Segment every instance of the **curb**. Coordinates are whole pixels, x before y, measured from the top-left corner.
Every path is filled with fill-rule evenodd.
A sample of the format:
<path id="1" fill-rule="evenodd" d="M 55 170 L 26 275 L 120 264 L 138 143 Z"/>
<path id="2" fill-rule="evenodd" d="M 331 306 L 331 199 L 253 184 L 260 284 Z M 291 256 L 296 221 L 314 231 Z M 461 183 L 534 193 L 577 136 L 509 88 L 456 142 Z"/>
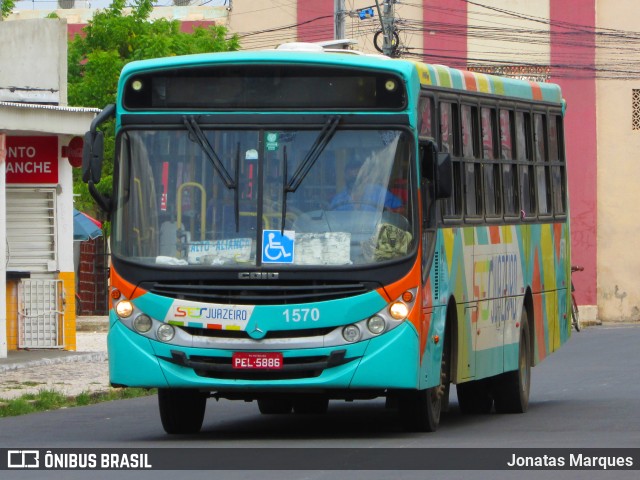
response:
<path id="1" fill-rule="evenodd" d="M 106 362 L 108 358 L 107 352 L 91 352 L 51 358 L 46 358 L 24 362 L 0 365 L 0 373 L 11 371 L 14 371 L 26 368 L 30 368 L 60 364 L 73 363 L 97 363 Z"/>
<path id="2" fill-rule="evenodd" d="M 94 317 L 76 317 L 76 332 L 93 332 L 98 333 L 103 332 L 107 332 L 109 328 L 109 321 L 108 317 Z"/>

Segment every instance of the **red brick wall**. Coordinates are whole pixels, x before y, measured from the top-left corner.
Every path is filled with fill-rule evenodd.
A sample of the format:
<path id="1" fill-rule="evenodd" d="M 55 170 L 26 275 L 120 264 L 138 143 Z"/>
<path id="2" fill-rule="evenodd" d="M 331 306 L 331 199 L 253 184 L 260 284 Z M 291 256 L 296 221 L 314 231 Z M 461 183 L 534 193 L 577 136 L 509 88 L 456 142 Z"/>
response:
<path id="1" fill-rule="evenodd" d="M 108 287 L 108 259 L 106 254 L 105 241 L 103 237 L 98 237 L 97 239 L 86 241 L 81 243 L 80 257 L 80 263 L 78 272 L 77 303 L 77 309 L 81 315 L 104 315 L 108 313 L 107 303 Z"/>

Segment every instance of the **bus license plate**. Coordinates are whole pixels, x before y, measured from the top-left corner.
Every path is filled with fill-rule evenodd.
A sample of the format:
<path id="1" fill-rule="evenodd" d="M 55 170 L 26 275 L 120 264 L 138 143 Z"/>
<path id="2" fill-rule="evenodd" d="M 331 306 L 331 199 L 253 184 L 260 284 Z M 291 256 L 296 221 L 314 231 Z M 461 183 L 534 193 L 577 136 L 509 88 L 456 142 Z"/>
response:
<path id="1" fill-rule="evenodd" d="M 235 352 L 232 356 L 232 365 L 234 369 L 246 369 L 269 370 L 275 370 L 282 369 L 283 365 L 283 355 L 279 352 Z"/>

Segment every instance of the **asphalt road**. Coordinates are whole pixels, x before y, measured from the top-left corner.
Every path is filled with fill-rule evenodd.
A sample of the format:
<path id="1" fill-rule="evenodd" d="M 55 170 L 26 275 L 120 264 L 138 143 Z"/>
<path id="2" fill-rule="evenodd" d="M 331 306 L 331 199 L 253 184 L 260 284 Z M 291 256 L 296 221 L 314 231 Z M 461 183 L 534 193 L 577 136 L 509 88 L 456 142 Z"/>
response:
<path id="1" fill-rule="evenodd" d="M 529 411 L 522 415 L 490 415 L 468 416 L 459 413 L 454 388 L 451 397 L 451 411 L 443 418 L 439 431 L 431 434 L 406 433 L 399 427 L 395 412 L 384 409 L 384 401 L 332 402 L 326 415 L 260 415 L 256 403 L 209 399 L 202 433 L 190 436 L 169 436 L 164 433 L 159 420 L 156 396 L 11 418 L 0 419 L 0 448 L 153 448 L 158 447 L 207 448 L 247 449 L 248 455 L 257 448 L 409 448 L 505 448 L 509 449 L 528 448 L 607 448 L 615 454 L 616 449 L 640 447 L 640 350 L 640 325 L 606 326 L 587 328 L 573 336 L 569 343 L 532 370 L 532 385 Z M 402 471 L 369 473 L 354 471 L 343 474 L 316 470 L 305 472 L 220 472 L 214 476 L 221 479 L 250 478 L 280 479 L 299 478 L 430 478 L 429 472 Z M 440 471 L 439 478 L 639 478 L 636 471 L 593 471 L 463 472 Z M 75 472 L 8 472 L 15 476 L 7 477 L 0 471 L 1 478 L 89 478 Z M 123 478 L 134 473 L 92 472 L 90 478 Z M 135 478 L 165 478 L 166 472 L 136 472 Z M 190 472 L 188 478 L 213 478 L 210 472 Z"/>

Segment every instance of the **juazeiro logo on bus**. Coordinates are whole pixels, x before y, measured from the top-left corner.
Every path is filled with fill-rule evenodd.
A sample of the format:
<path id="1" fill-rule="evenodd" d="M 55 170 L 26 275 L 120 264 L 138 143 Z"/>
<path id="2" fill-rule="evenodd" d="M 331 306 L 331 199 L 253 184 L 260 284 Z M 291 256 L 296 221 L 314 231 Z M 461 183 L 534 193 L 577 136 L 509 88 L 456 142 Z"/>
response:
<path id="1" fill-rule="evenodd" d="M 186 320 L 193 319 L 204 321 L 206 320 L 225 321 L 247 321 L 250 317 L 252 312 L 252 308 L 237 308 L 225 306 L 196 307 L 180 306 L 176 306 L 174 309 L 174 317 L 177 319 L 182 319 Z"/>

